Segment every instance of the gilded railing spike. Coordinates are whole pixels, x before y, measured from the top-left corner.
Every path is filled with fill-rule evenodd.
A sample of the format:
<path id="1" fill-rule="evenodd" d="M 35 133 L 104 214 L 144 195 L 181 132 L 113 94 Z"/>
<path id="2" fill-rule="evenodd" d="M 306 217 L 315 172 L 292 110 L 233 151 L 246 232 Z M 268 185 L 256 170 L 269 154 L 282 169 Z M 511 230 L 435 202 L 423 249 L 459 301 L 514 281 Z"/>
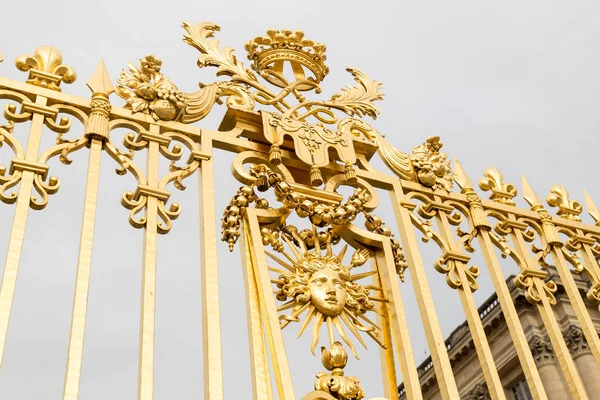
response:
<path id="1" fill-rule="evenodd" d="M 541 222 L 542 234 L 542 240 L 546 247 L 542 250 L 543 254 L 551 254 L 554 263 L 571 304 L 587 340 L 591 351 L 598 365 L 600 365 L 600 339 L 576 283 L 570 270 L 563 252 L 564 248 L 564 244 L 558 234 L 558 230 L 552 218 L 523 176 L 524 197 L 530 206 L 532 211 L 537 212 L 539 218 Z M 581 381 L 576 383 L 581 386 Z"/>
<path id="2" fill-rule="evenodd" d="M 542 201 L 535 193 L 527 181 L 524 175 L 521 175 L 523 192 L 523 197 L 529 205 L 531 207 L 541 206 L 543 205 Z"/>
<path id="3" fill-rule="evenodd" d="M 63 58 L 59 50 L 51 46 L 41 46 L 36 48 L 33 55 L 22 55 L 17 58 L 14 65 L 21 71 L 29 71 L 28 84 L 47 88 L 52 90 L 61 91 L 60 85 L 62 81 L 67 84 L 75 82 L 77 76 L 73 68 L 62 64 Z"/>
<path id="4" fill-rule="evenodd" d="M 455 155 L 454 160 L 454 181 L 457 183 L 461 190 L 472 189 L 474 185 L 472 180 L 467 175 L 457 157 Z"/>
<path id="5" fill-rule="evenodd" d="M 581 221 L 580 215 L 583 210 L 581 203 L 575 200 L 569 200 L 569 194 L 565 188 L 561 185 L 553 185 L 550 192 L 546 198 L 547 204 L 553 207 L 558 207 L 557 215 L 563 218 L 575 221 Z"/>
<path id="6" fill-rule="evenodd" d="M 78 400 L 87 314 L 87 307 L 91 272 L 92 254 L 100 172 L 101 155 L 104 142 L 109 138 L 109 115 L 111 108 L 109 97 L 115 90 L 103 60 L 102 59 L 87 85 L 92 92 L 91 109 L 85 128 L 85 137 L 89 140 L 90 148 L 83 216 L 74 299 L 65 379 L 63 395 L 63 400 Z"/>
<path id="7" fill-rule="evenodd" d="M 587 191 L 583 190 L 587 208 L 588 209 L 588 213 L 593 219 L 596 225 L 600 225 L 600 211 L 595 204 L 587 192 Z"/>
<path id="8" fill-rule="evenodd" d="M 478 184 L 480 188 L 485 191 L 491 191 L 490 199 L 495 202 L 514 206 L 515 204 L 512 199 L 517 195 L 517 189 L 513 184 L 504 182 L 503 177 L 499 170 L 494 167 L 485 168 L 484 177 L 479 180 Z"/>

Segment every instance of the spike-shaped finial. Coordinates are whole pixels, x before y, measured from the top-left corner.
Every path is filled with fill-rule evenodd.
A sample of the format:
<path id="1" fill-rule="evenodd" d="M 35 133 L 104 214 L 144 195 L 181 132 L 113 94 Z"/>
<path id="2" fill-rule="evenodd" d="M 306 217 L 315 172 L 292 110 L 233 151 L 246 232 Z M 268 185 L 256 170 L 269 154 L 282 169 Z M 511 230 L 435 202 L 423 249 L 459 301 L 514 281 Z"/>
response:
<path id="1" fill-rule="evenodd" d="M 543 204 L 539 197 L 537 196 L 529 184 L 524 176 L 525 175 L 521 175 L 522 180 L 523 196 L 523 197 L 526 201 L 532 208 L 536 206 L 542 206 Z"/>
<path id="2" fill-rule="evenodd" d="M 473 189 L 473 182 L 467 175 L 457 157 L 455 155 L 454 160 L 454 179 L 456 183 L 457 183 L 461 190 Z"/>
<path id="3" fill-rule="evenodd" d="M 586 203 L 586 206 L 588 210 L 589 215 L 592 217 L 596 225 L 600 225 L 600 212 L 591 198 L 587 192 L 587 191 L 583 190 Z"/>
<path id="4" fill-rule="evenodd" d="M 111 80 L 103 59 L 101 59 L 94 73 L 90 79 L 87 83 L 87 85 L 93 93 L 100 93 L 108 96 L 116 90 Z"/>

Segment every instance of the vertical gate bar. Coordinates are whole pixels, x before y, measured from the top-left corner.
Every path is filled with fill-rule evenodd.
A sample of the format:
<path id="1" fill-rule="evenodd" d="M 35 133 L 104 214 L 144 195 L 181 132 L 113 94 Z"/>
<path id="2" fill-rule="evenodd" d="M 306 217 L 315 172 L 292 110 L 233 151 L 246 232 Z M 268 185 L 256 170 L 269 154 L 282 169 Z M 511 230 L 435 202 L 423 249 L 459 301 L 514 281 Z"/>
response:
<path id="1" fill-rule="evenodd" d="M 532 354 L 524 331 L 501 268 L 490 235 L 491 226 L 484 211 L 481 200 L 474 190 L 472 181 L 467 175 L 456 156 L 454 160 L 455 172 L 455 180 L 469 203 L 469 212 L 479 245 L 482 252 L 510 335 L 533 399 L 538 400 L 547 400 L 543 385 Z"/>
<path id="2" fill-rule="evenodd" d="M 585 243 L 580 243 L 581 247 L 580 252 L 583 258 L 586 269 L 587 275 L 591 283 L 596 287 L 600 286 L 600 267 L 597 260 L 592 251 L 589 244 Z M 585 234 L 582 229 L 577 229 L 577 234 L 584 238 Z"/>
<path id="3" fill-rule="evenodd" d="M 248 233 L 248 227 L 242 227 L 242 235 L 240 236 L 241 248 L 245 249 L 242 258 L 242 264 L 244 272 L 244 280 L 246 292 L 246 307 L 248 326 L 248 333 L 251 369 L 251 374 L 253 390 L 253 399 L 258 400 L 273 400 L 268 361 L 266 351 L 264 332 L 257 285 L 253 272 L 253 265 L 255 264 L 252 259 L 251 244 Z"/>
<path id="4" fill-rule="evenodd" d="M 208 156 L 201 163 L 199 171 L 199 207 L 201 238 L 200 248 L 201 262 L 202 313 L 203 353 L 204 385 L 204 399 L 209 400 L 223 400 L 222 342 L 221 333 L 219 287 L 217 253 L 216 216 L 214 178 L 214 167 L 212 157 Z M 205 154 L 212 155 L 212 142 L 209 137 L 203 137 L 202 149 Z"/>
<path id="5" fill-rule="evenodd" d="M 536 212 L 541 221 L 543 237 L 549 249 L 559 275 L 568 297 L 587 341 L 590 349 L 598 366 L 600 366 L 600 339 L 582 298 L 562 252 L 563 243 L 560 239 L 556 228 L 549 213 L 544 207 L 542 203 L 526 180 L 522 175 L 523 193 L 523 197 L 530 206 L 532 211 Z"/>
<path id="6" fill-rule="evenodd" d="M 83 352 L 90 278 L 92 258 L 92 253 L 99 181 L 102 143 L 99 139 L 92 139 L 90 149 L 82 227 L 73 305 L 69 345 L 63 399 L 68 400 L 78 400 Z"/>
<path id="7" fill-rule="evenodd" d="M 497 399 L 501 400 L 506 398 L 504 392 L 500 379 L 477 307 L 474 300 L 472 290 L 469 284 L 465 270 L 466 264 L 460 261 L 455 261 L 457 270 L 461 285 L 457 288 L 462 305 L 480 364 L 490 395 L 493 400 Z M 452 251 L 460 253 L 462 249 L 459 249 L 452 233 L 446 212 L 440 210 L 435 214 L 441 237 L 444 239 Z M 441 202 L 440 196 L 435 195 L 434 198 L 436 202 Z"/>
<path id="8" fill-rule="evenodd" d="M 423 263 L 409 213 L 401 204 L 403 193 L 399 182 L 393 182 L 393 190 L 389 192 L 400 235 L 408 263 L 410 275 L 418 305 L 424 329 L 431 354 L 434 369 L 441 395 L 444 400 L 453 400 L 459 398 L 458 390 L 456 385 L 442 332 L 440 327 Z"/>
<path id="9" fill-rule="evenodd" d="M 393 338 L 391 329 L 389 308 L 387 303 L 382 302 L 380 305 L 380 314 L 376 314 L 377 322 L 381 327 L 383 334 L 383 341 L 387 347 L 386 349 L 380 347 L 380 359 L 383 379 L 384 391 L 390 399 L 395 399 L 399 398 L 398 385 L 395 364 L 393 344 Z M 373 275 L 373 285 L 379 287 L 383 288 L 383 282 L 379 274 Z M 378 269 L 376 260 L 371 260 L 372 270 L 377 271 Z"/>
<path id="10" fill-rule="evenodd" d="M 393 340 L 395 346 L 406 391 L 407 399 L 414 400 L 422 400 L 422 396 L 420 383 L 408 329 L 400 287 L 396 273 L 394 262 L 391 255 L 392 251 L 389 241 L 383 241 L 383 251 L 378 253 L 377 258 L 378 270 L 382 273 L 383 287 L 389 300 L 392 302 L 392 306 L 388 307 L 390 319 L 390 323 L 395 340 Z"/>
<path id="11" fill-rule="evenodd" d="M 259 289 L 260 307 L 264 314 L 267 331 L 267 335 L 277 388 L 280 400 L 295 400 L 295 394 L 281 330 L 274 298 L 270 285 L 271 285 L 270 278 L 264 253 L 260 228 L 257 217 L 257 210 L 249 208 L 245 211 L 244 225 L 249 229 L 249 236 L 250 248 L 252 252 L 253 269 L 257 285 Z"/>
<path id="12" fill-rule="evenodd" d="M 590 349 L 598 366 L 600 367 L 600 338 L 581 295 L 580 294 L 571 272 L 568 267 L 561 249 L 557 244 L 553 244 L 551 254 L 568 297 L 574 310 Z"/>
<path id="13" fill-rule="evenodd" d="M 580 377 L 565 342 L 548 297 L 545 293 L 545 284 L 541 278 L 533 277 L 533 284 L 540 298 L 540 303 L 536 303 L 539 312 L 543 322 L 562 371 L 571 394 L 574 399 L 587 399 L 586 393 Z M 526 264 L 525 268 L 533 270 L 538 270 L 533 261 L 521 232 L 517 229 L 511 229 L 511 236 L 516 249 L 519 255 Z M 515 214 L 509 213 L 508 215 L 509 221 L 516 222 Z"/>
<path id="14" fill-rule="evenodd" d="M 24 238 L 31 195 L 35 175 L 32 171 L 24 170 L 21 178 L 8 248 L 0 291 L 0 366 L 2 362 L 6 344 L 8 329 L 21 254 Z M 36 162 L 40 145 L 45 116 L 39 113 L 34 113 L 31 123 L 27 148 L 25 156 L 26 161 Z M 45 106 L 48 98 L 37 95 L 35 105 Z"/>
<path id="15" fill-rule="evenodd" d="M 90 148 L 80 243 L 70 336 L 64 387 L 63 400 L 77 400 L 79 392 L 86 322 L 94 233 L 103 142 L 109 135 L 109 113 L 110 107 L 109 96 L 114 90 L 103 61 L 101 61 L 95 73 L 87 84 L 92 91 L 92 108 L 85 129 L 85 135 L 90 141 Z"/>
<path id="16" fill-rule="evenodd" d="M 533 400 L 546 400 L 547 398 L 543 385 L 532 354 L 524 331 L 504 277 L 497 257 L 494 252 L 494 246 L 491 241 L 489 232 L 482 229 L 478 231 L 478 241 L 488 268 L 504 317 L 522 368 L 532 396 Z"/>
<path id="17" fill-rule="evenodd" d="M 144 235 L 142 271 L 142 284 L 141 307 L 139 365 L 138 400 L 152 400 L 154 391 L 154 357 L 155 323 L 156 280 L 157 250 L 158 199 L 154 196 L 148 196 L 146 210 L 146 225 L 144 229 Z M 147 184 L 151 187 L 158 187 L 159 181 L 159 143 L 149 139 L 147 157 Z M 160 126 L 152 124 L 149 131 L 156 134 L 160 133 Z"/>

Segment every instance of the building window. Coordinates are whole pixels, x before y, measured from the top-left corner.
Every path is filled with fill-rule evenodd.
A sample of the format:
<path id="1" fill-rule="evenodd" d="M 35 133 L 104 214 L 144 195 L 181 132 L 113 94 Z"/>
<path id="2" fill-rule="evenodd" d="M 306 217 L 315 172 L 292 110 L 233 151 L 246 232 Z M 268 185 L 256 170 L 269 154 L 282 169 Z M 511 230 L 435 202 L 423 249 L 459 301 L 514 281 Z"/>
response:
<path id="1" fill-rule="evenodd" d="M 514 400 L 532 400 L 532 396 L 529 388 L 526 381 L 523 379 L 512 387 L 511 390 L 513 397 Z"/>

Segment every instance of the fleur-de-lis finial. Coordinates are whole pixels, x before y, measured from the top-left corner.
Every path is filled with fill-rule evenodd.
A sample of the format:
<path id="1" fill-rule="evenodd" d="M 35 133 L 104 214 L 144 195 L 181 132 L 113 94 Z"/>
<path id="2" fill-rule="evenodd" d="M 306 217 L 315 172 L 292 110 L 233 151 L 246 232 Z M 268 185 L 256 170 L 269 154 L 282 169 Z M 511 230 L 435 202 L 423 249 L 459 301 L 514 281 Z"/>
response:
<path id="1" fill-rule="evenodd" d="M 76 74 L 74 69 L 68 66 L 62 65 L 63 59 L 62 54 L 55 48 L 51 46 L 41 46 L 36 48 L 33 55 L 22 55 L 17 58 L 15 62 L 16 67 L 22 71 L 29 71 L 29 76 L 26 83 L 47 88 L 52 90 L 61 91 L 60 86 L 61 82 L 72 83 L 76 80 Z"/>
<path id="2" fill-rule="evenodd" d="M 547 204 L 553 207 L 558 207 L 557 214 L 559 216 L 566 219 L 576 221 L 581 221 L 580 215 L 583 210 L 581 203 L 575 200 L 569 200 L 569 194 L 562 185 L 553 185 L 549 193 L 546 198 Z"/>
<path id="3" fill-rule="evenodd" d="M 517 189 L 513 184 L 504 182 L 503 177 L 499 170 L 494 167 L 489 167 L 484 172 L 484 177 L 480 179 L 478 183 L 480 188 L 485 191 L 491 191 L 490 199 L 495 202 L 514 206 L 515 204 L 512 199 L 517 195 Z"/>
<path id="4" fill-rule="evenodd" d="M 584 195 L 586 202 L 586 206 L 588 210 L 589 215 L 592 217 L 596 225 L 600 225 L 600 212 L 591 198 L 588 193 L 584 189 Z"/>

